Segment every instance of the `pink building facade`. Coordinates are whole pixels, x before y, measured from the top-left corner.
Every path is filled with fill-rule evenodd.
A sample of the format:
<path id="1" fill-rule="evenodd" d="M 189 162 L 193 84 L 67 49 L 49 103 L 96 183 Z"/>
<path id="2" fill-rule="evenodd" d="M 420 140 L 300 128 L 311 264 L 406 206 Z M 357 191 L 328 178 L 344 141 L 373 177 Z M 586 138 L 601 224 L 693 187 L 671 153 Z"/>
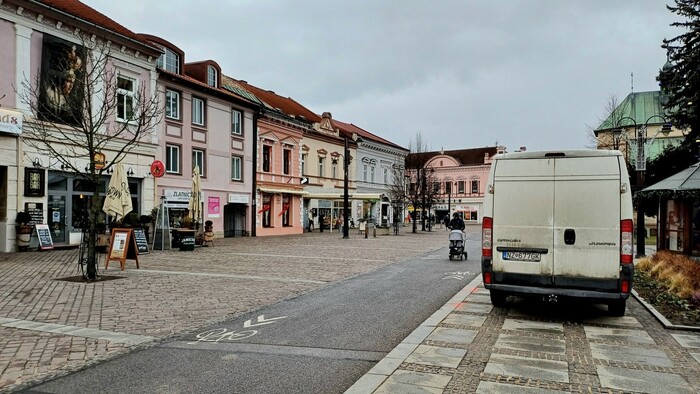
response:
<path id="1" fill-rule="evenodd" d="M 313 122 L 317 116 L 290 98 L 286 98 L 267 90 L 261 89 L 246 82 L 231 79 L 226 82 L 256 97 L 263 104 L 257 124 L 256 165 L 255 170 L 256 188 L 255 236 L 299 234 L 304 233 L 304 196 L 308 194 L 304 189 L 301 171 L 302 139 L 306 132 L 312 129 Z"/>
<path id="2" fill-rule="evenodd" d="M 249 236 L 251 232 L 254 215 L 253 208 L 253 151 L 255 116 L 259 109 L 258 104 L 221 86 L 222 73 L 217 63 L 211 60 L 193 63 L 185 63 L 184 52 L 172 44 L 157 37 L 142 35 L 165 51 L 158 62 L 158 92 L 165 107 L 164 117 L 158 129 L 160 148 L 157 158 L 165 164 L 165 176 L 157 179 L 156 198 L 164 201 L 169 210 L 171 228 L 182 227 L 189 213 L 188 204 L 191 194 L 193 169 L 198 168 L 200 172 L 203 204 L 202 215 L 197 221 L 201 224 L 212 220 L 215 237 Z"/>
<path id="3" fill-rule="evenodd" d="M 459 214 L 467 224 L 481 224 L 484 195 L 493 156 L 496 154 L 505 152 L 505 147 L 491 147 L 420 153 L 424 169 L 429 171 L 433 189 L 435 192 L 433 201 L 430 207 L 430 215 L 438 221 L 444 220 L 446 216 L 452 217 L 454 213 Z M 409 153 L 408 163 L 414 160 Z"/>

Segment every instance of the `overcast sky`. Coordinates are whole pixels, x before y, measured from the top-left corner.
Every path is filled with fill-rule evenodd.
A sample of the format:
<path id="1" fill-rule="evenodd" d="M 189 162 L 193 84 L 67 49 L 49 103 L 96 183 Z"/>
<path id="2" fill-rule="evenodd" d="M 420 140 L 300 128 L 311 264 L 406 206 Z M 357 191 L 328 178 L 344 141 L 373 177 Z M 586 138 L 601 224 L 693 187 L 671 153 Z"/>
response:
<path id="1" fill-rule="evenodd" d="M 137 33 L 148 33 L 168 40 L 185 52 L 186 62 L 214 59 L 229 76 L 294 99 L 316 113 L 330 111 L 335 119 L 351 123 L 407 148 L 419 131 L 433 150 L 505 145 L 510 152 L 526 145 L 529 151 L 589 147 L 588 127 L 597 127 L 605 113 L 604 108 L 612 94 L 623 100 L 632 90 L 630 73 L 634 73 L 634 91 L 659 90 L 655 78 L 666 59 L 661 40 L 679 35 L 681 31 L 668 25 L 679 18 L 664 7 L 672 0 L 451 0 L 429 1 L 399 0 L 196 0 L 81 0 Z"/>

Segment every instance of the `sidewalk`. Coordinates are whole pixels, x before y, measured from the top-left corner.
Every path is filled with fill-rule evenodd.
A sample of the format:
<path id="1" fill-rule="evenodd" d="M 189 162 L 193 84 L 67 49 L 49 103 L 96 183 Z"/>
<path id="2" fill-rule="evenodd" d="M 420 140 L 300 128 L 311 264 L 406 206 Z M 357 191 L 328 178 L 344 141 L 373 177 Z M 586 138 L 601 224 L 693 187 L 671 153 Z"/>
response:
<path id="1" fill-rule="evenodd" d="M 400 236 L 381 236 L 365 238 L 354 231 L 347 240 L 336 232 L 314 233 L 290 236 L 216 239 L 214 247 L 198 248 L 193 252 L 173 251 L 156 251 L 138 257 L 141 269 L 135 269 L 134 261 L 126 260 L 126 271 L 119 271 L 119 264 L 113 263 L 105 271 L 103 254 L 99 265 L 100 275 L 115 278 L 95 283 L 73 282 L 59 279 L 78 275 L 77 249 L 0 254 L 0 392 L 20 388 L 22 383 L 35 382 L 69 372 L 175 335 L 261 307 L 294 297 L 306 292 L 444 247 L 446 242 L 444 232 L 411 234 L 409 229 L 403 228 Z"/>

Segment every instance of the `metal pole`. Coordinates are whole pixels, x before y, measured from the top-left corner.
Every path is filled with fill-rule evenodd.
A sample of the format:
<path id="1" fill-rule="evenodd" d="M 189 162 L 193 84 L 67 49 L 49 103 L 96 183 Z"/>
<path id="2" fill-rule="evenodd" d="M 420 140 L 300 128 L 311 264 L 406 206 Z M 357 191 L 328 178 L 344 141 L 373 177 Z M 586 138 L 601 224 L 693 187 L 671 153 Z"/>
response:
<path id="1" fill-rule="evenodd" d="M 645 149 L 645 138 L 647 130 L 646 123 L 643 127 L 643 132 L 641 128 L 638 133 L 638 150 L 637 171 L 637 192 L 641 191 L 644 187 L 645 177 L 646 157 L 644 149 Z M 637 200 L 637 233 L 636 242 L 637 244 L 636 257 L 639 258 L 645 257 L 645 241 L 644 206 L 642 199 L 641 198 Z"/>
<path id="2" fill-rule="evenodd" d="M 348 139 L 349 138 L 345 137 L 344 154 L 344 204 L 343 213 L 344 217 L 343 222 L 343 239 L 349 239 L 349 191 L 348 169 L 350 160 L 349 155 Z"/>

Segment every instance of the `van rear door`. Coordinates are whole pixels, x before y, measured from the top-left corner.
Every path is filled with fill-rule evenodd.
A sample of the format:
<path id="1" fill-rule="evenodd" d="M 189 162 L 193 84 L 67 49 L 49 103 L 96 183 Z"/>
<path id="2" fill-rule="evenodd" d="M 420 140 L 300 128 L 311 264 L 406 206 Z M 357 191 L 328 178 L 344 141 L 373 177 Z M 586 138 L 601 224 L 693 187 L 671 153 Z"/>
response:
<path id="1" fill-rule="evenodd" d="M 611 279 L 619 277 L 620 229 L 620 173 L 618 157 L 614 156 L 598 157 L 574 157 L 557 159 L 555 165 L 554 200 L 554 260 L 553 271 L 555 284 L 567 287 L 585 285 L 589 279 Z"/>
<path id="2" fill-rule="evenodd" d="M 493 201 L 493 271 L 511 283 L 551 285 L 552 281 L 554 256 L 552 252 L 553 242 L 554 186 L 555 162 L 553 158 L 530 158 L 514 160 L 503 159 L 495 161 Z"/>

